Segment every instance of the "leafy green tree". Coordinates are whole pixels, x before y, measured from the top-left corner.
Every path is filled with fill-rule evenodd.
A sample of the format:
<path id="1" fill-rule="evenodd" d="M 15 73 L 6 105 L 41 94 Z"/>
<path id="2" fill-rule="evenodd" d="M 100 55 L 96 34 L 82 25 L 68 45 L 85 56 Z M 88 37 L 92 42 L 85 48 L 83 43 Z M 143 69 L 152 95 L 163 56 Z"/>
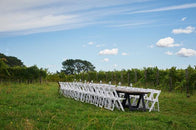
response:
<path id="1" fill-rule="evenodd" d="M 39 76 L 40 80 L 39 78 L 40 82 L 41 84 L 42 82 L 42 80 L 46 78 L 47 74 L 47 69 L 45 69 L 41 68 L 39 71 Z"/>
<path id="2" fill-rule="evenodd" d="M 89 77 L 89 81 L 94 80 L 92 81 L 96 81 L 96 72 L 95 71 L 91 71 L 89 72 L 88 73 Z"/>
<path id="3" fill-rule="evenodd" d="M 74 74 L 76 74 L 74 73 L 78 74 L 82 72 L 94 71 L 95 69 L 95 68 L 89 61 L 77 59 L 76 60 L 70 59 L 67 60 L 62 62 L 62 67 L 63 65 L 62 69 L 63 68 L 62 72 L 64 72 L 64 73 L 69 75 Z"/>
<path id="4" fill-rule="evenodd" d="M 0 58 L 5 58 L 6 60 L 6 62 L 5 62 L 9 67 L 20 66 L 24 66 L 23 62 L 19 59 L 17 57 L 11 56 L 7 56 L 1 53 L 0 54 Z"/>
<path id="5" fill-rule="evenodd" d="M 98 83 L 99 81 L 106 82 L 105 79 L 106 79 L 105 76 L 106 78 L 105 73 L 104 71 L 99 71 L 98 74 Z"/>
<path id="6" fill-rule="evenodd" d="M 0 78 L 3 79 L 10 75 L 8 71 L 8 67 L 5 62 L 6 62 L 6 59 L 4 58 L 0 58 Z"/>
<path id="7" fill-rule="evenodd" d="M 147 81 L 145 82 L 153 83 L 154 86 L 156 86 L 157 80 L 157 74 L 158 68 L 156 67 L 149 67 L 145 70 L 146 72 L 146 79 Z"/>
<path id="8" fill-rule="evenodd" d="M 111 83 L 114 79 L 113 72 L 112 71 L 108 71 L 107 74 L 107 78 L 108 82 L 111 81 Z"/>
<path id="9" fill-rule="evenodd" d="M 196 83 L 196 69 L 191 67 L 190 64 L 187 68 L 188 73 L 188 77 L 187 84 L 189 87 L 191 91 L 191 92 L 195 89 Z"/>
<path id="10" fill-rule="evenodd" d="M 170 84 L 169 87 L 170 85 L 169 91 L 173 91 L 172 90 L 177 80 L 177 72 L 176 67 L 171 67 L 168 74 L 169 74 L 169 80 Z"/>
<path id="11" fill-rule="evenodd" d="M 56 73 L 54 74 L 49 73 L 46 78 L 48 81 L 56 82 L 61 81 L 59 74 Z M 64 79 L 63 81 L 65 81 Z"/>
<path id="12" fill-rule="evenodd" d="M 10 74 L 10 79 L 15 81 L 18 80 L 19 82 L 23 81 L 28 77 L 25 76 L 26 72 L 26 67 L 14 66 L 16 67 L 9 67 L 8 70 Z"/>
<path id="13" fill-rule="evenodd" d="M 28 83 L 32 83 L 34 79 L 35 80 L 39 78 L 39 76 L 40 72 L 38 67 L 35 65 L 34 66 L 28 67 L 27 70 L 26 75 L 28 78 Z"/>

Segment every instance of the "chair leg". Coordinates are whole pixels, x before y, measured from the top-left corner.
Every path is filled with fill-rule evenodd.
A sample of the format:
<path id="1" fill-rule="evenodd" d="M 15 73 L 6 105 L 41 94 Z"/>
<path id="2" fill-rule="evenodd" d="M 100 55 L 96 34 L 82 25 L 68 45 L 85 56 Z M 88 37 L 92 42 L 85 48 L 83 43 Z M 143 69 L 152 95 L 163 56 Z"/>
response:
<path id="1" fill-rule="evenodd" d="M 150 113 L 154 107 L 155 103 L 156 102 L 153 102 L 149 110 Z"/>
<path id="2" fill-rule="evenodd" d="M 120 100 L 116 100 L 115 103 L 116 101 L 116 105 L 119 110 L 122 109 L 120 110 L 124 111 L 124 109 L 122 105 Z"/>

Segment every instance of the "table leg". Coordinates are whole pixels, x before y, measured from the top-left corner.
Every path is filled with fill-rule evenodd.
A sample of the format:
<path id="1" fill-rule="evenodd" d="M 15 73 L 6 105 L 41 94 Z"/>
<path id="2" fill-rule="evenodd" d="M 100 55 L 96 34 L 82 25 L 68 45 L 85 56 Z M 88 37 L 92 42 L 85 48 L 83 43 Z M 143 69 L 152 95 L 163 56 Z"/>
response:
<path id="1" fill-rule="evenodd" d="M 124 98 L 125 98 L 122 102 L 123 107 L 125 108 L 126 106 L 126 102 L 129 96 L 127 93 L 125 93 Z"/>
<path id="2" fill-rule="evenodd" d="M 144 94 L 141 94 L 137 103 L 137 109 L 139 109 L 139 105 L 141 100 L 142 100 L 142 106 L 143 106 L 142 110 L 145 111 L 146 111 L 146 109 L 144 99 Z"/>
<path id="3" fill-rule="evenodd" d="M 137 107 L 138 110 L 140 102 L 142 97 L 142 95 L 139 95 L 139 99 L 138 100 L 136 108 Z"/>
<path id="4" fill-rule="evenodd" d="M 144 95 L 142 95 L 142 99 L 143 109 L 145 112 L 146 110 L 144 99 Z"/>
<path id="5" fill-rule="evenodd" d="M 129 94 L 127 94 L 128 96 L 128 105 L 131 112 L 133 110 L 130 99 Z"/>

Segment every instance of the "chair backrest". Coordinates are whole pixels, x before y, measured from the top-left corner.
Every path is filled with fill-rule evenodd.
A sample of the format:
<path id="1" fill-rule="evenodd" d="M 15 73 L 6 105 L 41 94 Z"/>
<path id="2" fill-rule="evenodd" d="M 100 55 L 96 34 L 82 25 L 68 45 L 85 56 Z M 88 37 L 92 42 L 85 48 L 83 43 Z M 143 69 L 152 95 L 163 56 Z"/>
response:
<path id="1" fill-rule="evenodd" d="M 91 84 L 89 88 L 91 93 L 94 94 L 95 94 L 95 85 L 93 84 Z"/>
<path id="2" fill-rule="evenodd" d="M 90 83 L 91 84 L 87 84 L 87 92 L 91 94 L 94 94 L 95 92 L 92 84 Z"/>
<path id="3" fill-rule="evenodd" d="M 161 92 L 161 90 L 156 90 L 155 89 L 154 94 L 153 96 L 155 101 L 158 101 L 158 98 Z"/>
<path id="4" fill-rule="evenodd" d="M 156 90 L 152 89 L 148 91 L 151 93 L 147 96 L 145 98 L 152 101 L 158 101 L 158 98 L 161 92 L 161 90 Z"/>
<path id="5" fill-rule="evenodd" d="M 107 96 L 111 97 L 112 98 L 118 98 L 118 95 L 115 88 L 113 87 L 108 87 L 107 92 Z"/>

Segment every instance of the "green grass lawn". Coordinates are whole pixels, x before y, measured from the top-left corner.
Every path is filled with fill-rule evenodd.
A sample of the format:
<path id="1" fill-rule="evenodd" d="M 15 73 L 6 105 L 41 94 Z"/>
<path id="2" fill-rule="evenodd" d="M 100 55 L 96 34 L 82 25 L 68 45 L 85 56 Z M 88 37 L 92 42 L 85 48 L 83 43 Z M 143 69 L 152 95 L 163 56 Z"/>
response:
<path id="1" fill-rule="evenodd" d="M 196 130 L 196 95 L 191 96 L 190 98 L 186 98 L 185 94 L 175 93 L 161 92 L 161 95 L 159 96 L 160 108 L 160 112 L 142 112 L 138 111 L 130 112 L 128 111 L 124 112 L 117 110 L 111 111 L 100 108 L 93 105 L 84 103 L 68 98 L 59 95 L 58 90 L 58 83 L 32 84 L 25 84 L 5 83 L 0 85 L 0 129 L 57 129 L 181 129 L 191 129 Z"/>

